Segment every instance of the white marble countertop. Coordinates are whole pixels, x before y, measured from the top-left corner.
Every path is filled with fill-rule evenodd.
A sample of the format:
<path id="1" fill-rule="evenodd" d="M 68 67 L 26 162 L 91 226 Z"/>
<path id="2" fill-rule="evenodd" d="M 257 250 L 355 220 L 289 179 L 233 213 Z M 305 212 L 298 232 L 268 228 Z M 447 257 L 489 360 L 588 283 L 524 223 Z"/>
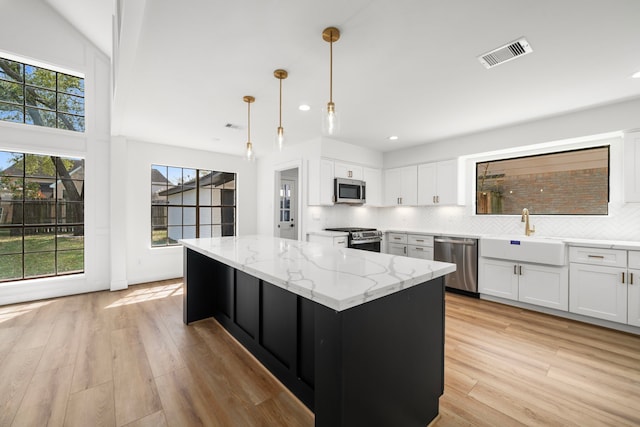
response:
<path id="1" fill-rule="evenodd" d="M 186 247 L 287 290 L 338 311 L 344 310 L 444 275 L 455 271 L 455 264 L 404 257 L 347 248 L 338 248 L 322 244 L 257 235 L 214 238 L 184 239 L 179 241 Z"/>
<path id="2" fill-rule="evenodd" d="M 636 241 L 612 240 L 594 239 L 571 237 L 556 237 L 550 236 L 534 235 L 533 237 L 547 238 L 561 241 L 569 245 L 598 248 L 620 249 L 627 250 L 640 250 L 640 242 Z M 395 233 L 420 234 L 438 236 L 463 237 L 480 239 L 484 237 L 500 235 L 495 233 L 489 234 L 459 233 L 455 232 L 446 232 L 432 231 L 421 229 L 405 229 L 393 228 L 382 231 L 389 233 Z M 522 239 L 526 238 L 523 232 Z"/>
<path id="3" fill-rule="evenodd" d="M 417 234 L 422 235 L 443 236 L 454 237 L 469 238 L 473 238 L 478 239 L 482 237 L 482 234 L 472 233 L 443 232 L 439 231 L 432 231 L 421 229 L 405 229 L 394 228 L 390 229 L 380 230 L 387 233 L 398 233 Z"/>
<path id="4" fill-rule="evenodd" d="M 586 239 L 565 237 L 567 238 L 561 238 L 559 239 L 572 246 L 577 246 L 599 248 L 617 249 L 630 250 L 640 250 L 640 242 L 636 241 L 607 240 Z"/>

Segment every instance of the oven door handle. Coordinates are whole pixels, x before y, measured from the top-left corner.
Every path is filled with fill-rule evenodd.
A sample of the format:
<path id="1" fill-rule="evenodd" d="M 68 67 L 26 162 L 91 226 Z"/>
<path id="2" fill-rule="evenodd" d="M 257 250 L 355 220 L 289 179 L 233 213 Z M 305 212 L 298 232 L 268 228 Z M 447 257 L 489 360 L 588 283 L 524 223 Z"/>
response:
<path id="1" fill-rule="evenodd" d="M 352 239 L 351 244 L 352 246 L 362 244 L 373 243 L 377 243 L 381 242 L 381 239 L 379 238 L 375 238 L 371 239 L 361 240 L 353 241 Z"/>

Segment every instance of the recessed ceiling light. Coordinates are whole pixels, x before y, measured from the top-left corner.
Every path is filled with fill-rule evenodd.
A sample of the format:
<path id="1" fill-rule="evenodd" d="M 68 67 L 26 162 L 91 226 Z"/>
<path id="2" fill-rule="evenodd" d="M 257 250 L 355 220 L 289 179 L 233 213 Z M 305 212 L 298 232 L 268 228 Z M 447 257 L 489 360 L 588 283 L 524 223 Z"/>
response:
<path id="1" fill-rule="evenodd" d="M 308 111 L 312 108 L 309 105 L 303 104 L 299 106 L 299 110 L 302 111 Z"/>
<path id="2" fill-rule="evenodd" d="M 640 78 L 640 71 L 637 72 L 632 75 L 632 78 Z"/>
<path id="3" fill-rule="evenodd" d="M 394 135 L 393 136 L 389 136 L 388 139 L 393 141 L 398 140 L 399 137 Z"/>

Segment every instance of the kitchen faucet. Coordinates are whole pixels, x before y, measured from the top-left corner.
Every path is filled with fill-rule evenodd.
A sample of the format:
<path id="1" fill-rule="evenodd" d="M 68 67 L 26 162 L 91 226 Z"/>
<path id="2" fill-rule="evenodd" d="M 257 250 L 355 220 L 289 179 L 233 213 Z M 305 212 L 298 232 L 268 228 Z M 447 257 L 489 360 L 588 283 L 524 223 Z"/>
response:
<path id="1" fill-rule="evenodd" d="M 535 226 L 532 225 L 530 229 L 529 211 L 527 208 L 523 208 L 522 213 L 521 222 L 525 222 L 525 236 L 529 236 L 535 232 Z"/>

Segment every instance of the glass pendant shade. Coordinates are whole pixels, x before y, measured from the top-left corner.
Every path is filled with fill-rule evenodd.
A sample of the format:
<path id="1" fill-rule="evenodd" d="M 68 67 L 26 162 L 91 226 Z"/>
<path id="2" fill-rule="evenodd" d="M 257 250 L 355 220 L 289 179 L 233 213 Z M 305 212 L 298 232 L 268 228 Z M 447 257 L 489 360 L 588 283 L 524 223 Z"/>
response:
<path id="1" fill-rule="evenodd" d="M 285 141 L 284 130 L 282 126 L 277 127 L 277 134 L 275 140 L 276 146 L 279 151 L 282 151 Z"/>
<path id="2" fill-rule="evenodd" d="M 327 107 L 323 109 L 322 118 L 322 126 L 323 134 L 330 136 L 336 135 L 339 132 L 340 128 L 339 116 L 336 113 L 335 106 L 332 102 L 328 102 Z"/>
<path id="3" fill-rule="evenodd" d="M 245 157 L 247 161 L 254 161 L 255 159 L 254 151 L 253 150 L 252 144 L 251 142 L 247 142 L 246 145 L 246 150 Z"/>

